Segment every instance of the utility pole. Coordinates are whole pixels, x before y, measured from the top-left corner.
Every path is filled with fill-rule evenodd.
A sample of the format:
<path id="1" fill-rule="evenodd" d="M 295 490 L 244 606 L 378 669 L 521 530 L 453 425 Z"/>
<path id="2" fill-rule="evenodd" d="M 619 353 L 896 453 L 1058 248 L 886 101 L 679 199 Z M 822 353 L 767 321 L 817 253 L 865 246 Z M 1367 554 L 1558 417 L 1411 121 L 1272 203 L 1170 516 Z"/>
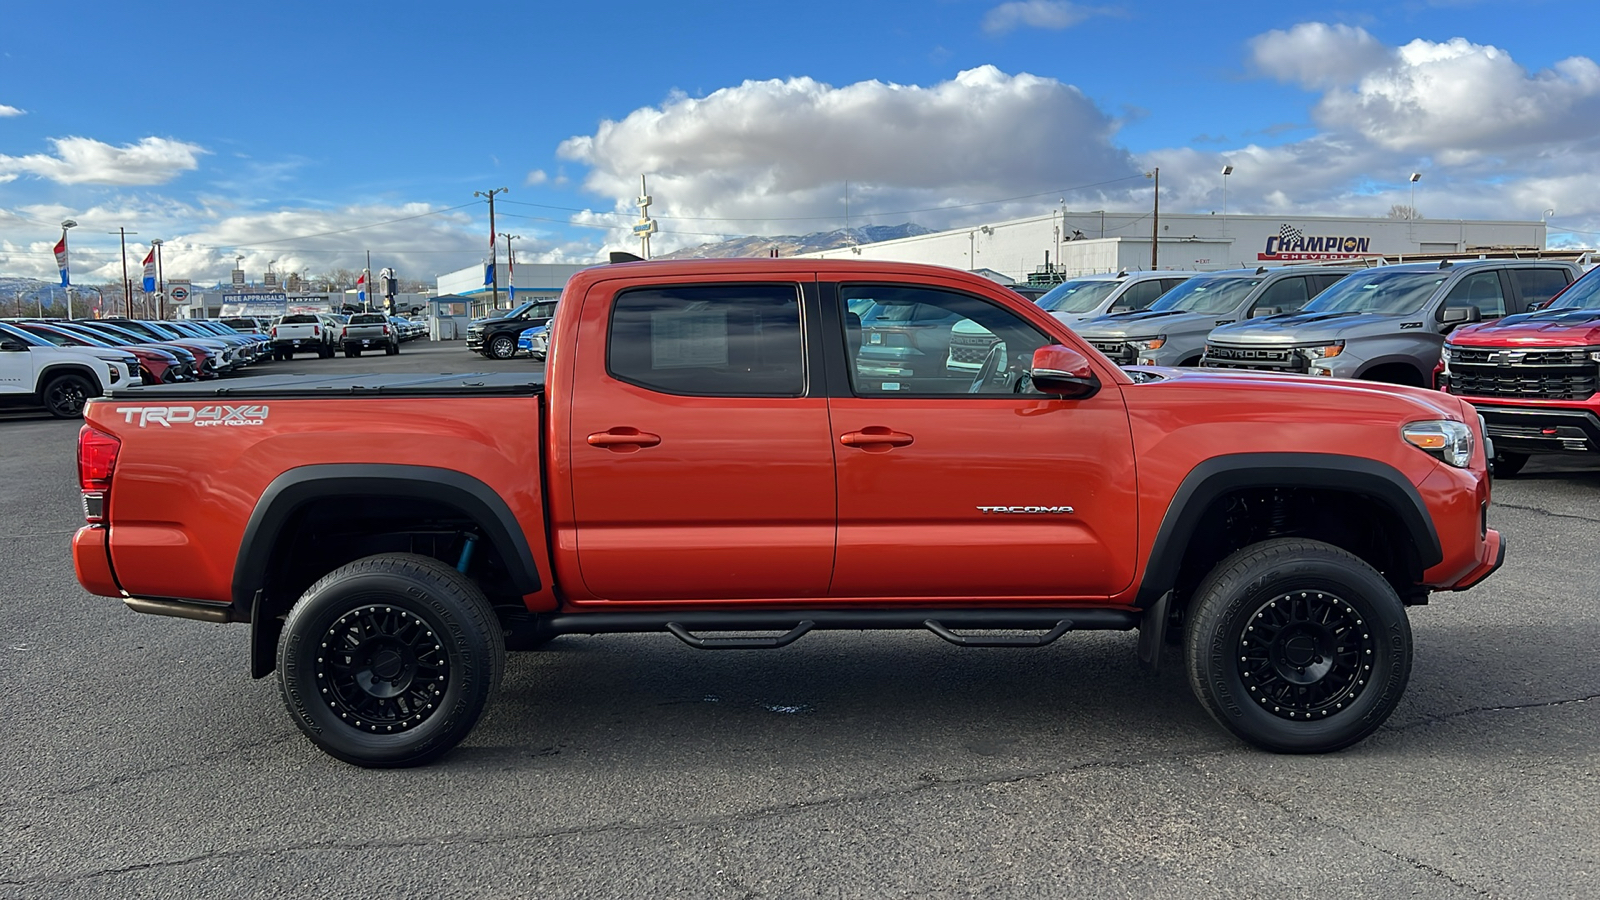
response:
<path id="1" fill-rule="evenodd" d="M 126 254 L 126 236 L 139 234 L 135 232 L 127 232 L 125 228 L 119 226 L 119 232 L 115 233 L 120 236 L 121 242 L 122 267 L 123 273 L 123 292 L 125 309 L 130 315 L 132 302 L 131 282 L 128 274 Z"/>
<path id="2" fill-rule="evenodd" d="M 1160 228 L 1159 223 L 1159 166 L 1146 175 L 1154 179 L 1154 200 L 1152 228 L 1151 271 L 1158 269 L 1158 244 Z"/>
<path id="3" fill-rule="evenodd" d="M 489 208 L 490 254 L 489 264 L 492 288 L 492 310 L 498 309 L 497 237 L 495 221 L 494 200 L 496 194 L 508 192 L 508 188 L 503 187 L 496 189 L 491 189 L 486 192 L 475 191 L 473 196 L 487 198 Z"/>
<path id="4" fill-rule="evenodd" d="M 165 320 L 165 303 L 164 282 L 162 272 L 161 246 L 165 242 L 161 239 L 151 239 L 156 251 L 157 279 L 158 318 Z"/>

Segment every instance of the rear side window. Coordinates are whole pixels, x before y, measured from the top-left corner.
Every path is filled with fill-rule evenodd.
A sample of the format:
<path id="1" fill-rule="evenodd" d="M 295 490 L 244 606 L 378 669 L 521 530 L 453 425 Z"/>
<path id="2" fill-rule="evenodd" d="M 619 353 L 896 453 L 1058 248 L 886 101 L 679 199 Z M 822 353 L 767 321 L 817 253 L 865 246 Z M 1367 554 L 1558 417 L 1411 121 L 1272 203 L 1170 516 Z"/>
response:
<path id="1" fill-rule="evenodd" d="M 1453 288 L 1447 298 L 1445 308 L 1476 307 L 1483 319 L 1502 317 L 1506 311 L 1504 295 L 1498 271 L 1492 270 L 1470 274 Z"/>
<path id="2" fill-rule="evenodd" d="M 1569 282 L 1569 273 L 1563 269 L 1549 268 L 1519 268 L 1510 270 L 1525 305 L 1544 302 L 1565 288 Z"/>
<path id="3" fill-rule="evenodd" d="M 800 396 L 804 390 L 803 344 L 798 286 L 791 284 L 761 284 L 753 285 L 711 285 L 626 291 L 618 296 L 613 307 L 608 342 L 608 372 L 617 379 L 663 393 L 697 396 L 755 397 Z"/>

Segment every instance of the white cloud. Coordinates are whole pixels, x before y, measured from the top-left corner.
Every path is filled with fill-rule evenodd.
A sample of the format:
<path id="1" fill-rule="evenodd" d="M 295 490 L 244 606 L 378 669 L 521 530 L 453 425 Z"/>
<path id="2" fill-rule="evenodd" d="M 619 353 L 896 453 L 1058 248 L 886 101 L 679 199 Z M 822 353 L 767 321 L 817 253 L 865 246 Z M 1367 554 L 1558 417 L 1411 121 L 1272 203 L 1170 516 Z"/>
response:
<path id="1" fill-rule="evenodd" d="M 137 143 L 116 147 L 90 138 L 68 137 L 52 139 L 56 154 L 36 154 L 24 156 L 0 155 L 0 176 L 24 174 L 36 176 L 67 185 L 90 184 L 133 186 L 162 184 L 198 167 L 198 156 L 208 151 L 197 145 L 164 138 L 146 137 Z"/>
<path id="2" fill-rule="evenodd" d="M 1045 192 L 1123 177 L 1137 172 L 1127 153 L 1111 143 L 1118 124 L 1070 84 L 1026 74 L 1012 76 L 988 65 L 959 73 L 954 79 L 925 88 L 868 81 L 837 88 L 806 78 L 745 82 L 698 99 L 676 94 L 659 108 L 640 108 L 619 121 L 603 121 L 593 135 L 575 136 L 560 144 L 559 155 L 591 166 L 583 187 L 615 201 L 614 212 L 632 216 L 641 173 L 647 176 L 663 232 L 661 249 L 706 242 L 719 232 L 783 234 L 837 228 L 844 223 L 845 182 L 849 182 L 851 223 L 916 221 L 934 228 L 950 222 L 955 214 L 902 212 Z M 586 219 L 619 227 L 618 238 L 630 222 L 614 215 Z M 989 206 L 979 213 L 964 209 L 959 216 L 1002 216 L 1005 210 Z"/>
<path id="3" fill-rule="evenodd" d="M 1264 73 L 1281 81 L 1292 81 L 1309 88 L 1325 88 L 1354 83 L 1367 74 L 1389 63 L 1395 54 L 1362 28 L 1313 22 L 1299 24 L 1287 31 L 1273 30 L 1250 40 L 1253 63 Z"/>
<path id="4" fill-rule="evenodd" d="M 1097 7 L 1087 7 L 1064 0 L 1014 0 L 993 8 L 984 17 L 982 26 L 985 32 L 992 34 L 1002 34 L 1024 27 L 1052 30 L 1062 30 L 1077 24 L 1094 15 L 1110 14 L 1110 10 Z"/>
<path id="5" fill-rule="evenodd" d="M 0 118 L 14 117 L 18 116 L 25 115 L 25 111 L 13 106 L 0 104 Z"/>
<path id="6" fill-rule="evenodd" d="M 547 173 L 540 169 L 536 169 L 529 172 L 524 181 L 524 185 L 529 186 L 534 186 L 544 184 L 549 180 Z"/>

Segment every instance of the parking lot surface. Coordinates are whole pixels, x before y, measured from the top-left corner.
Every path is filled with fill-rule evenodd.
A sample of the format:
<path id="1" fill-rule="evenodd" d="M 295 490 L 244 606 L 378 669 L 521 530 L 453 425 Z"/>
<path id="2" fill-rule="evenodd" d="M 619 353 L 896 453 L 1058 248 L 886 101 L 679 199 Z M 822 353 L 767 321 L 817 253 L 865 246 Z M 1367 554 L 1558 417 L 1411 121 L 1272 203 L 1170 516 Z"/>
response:
<path id="1" fill-rule="evenodd" d="M 305 742 L 283 709 L 275 680 L 248 678 L 248 628 L 138 615 L 77 587 L 67 543 L 81 520 L 74 469 L 75 423 L 16 413 L 0 423 L 0 567 L 8 589 L 0 598 L 0 745 L 11 768 L 1 793 L 7 852 L 0 856 L 0 897 L 625 897 L 1091 896 L 1425 898 L 1593 896 L 1600 869 L 1600 736 L 1600 612 L 1600 462 L 1536 458 L 1518 479 L 1497 482 L 1491 522 L 1511 539 L 1506 567 L 1482 586 L 1411 610 L 1417 659 L 1405 701 L 1384 728 L 1350 751 L 1319 757 L 1272 756 L 1240 745 L 1209 720 L 1192 697 L 1173 650 L 1156 676 L 1136 664 L 1133 633 L 1080 633 L 1041 650 L 961 650 L 924 633 L 818 632 L 780 651 L 700 653 L 665 635 L 562 637 L 537 652 L 514 654 L 490 714 L 460 749 L 426 769 L 370 772 L 339 763 Z M 487 361 L 453 344 L 414 343 L 397 356 L 265 363 L 258 372 L 485 371 L 538 368 L 531 360 Z"/>

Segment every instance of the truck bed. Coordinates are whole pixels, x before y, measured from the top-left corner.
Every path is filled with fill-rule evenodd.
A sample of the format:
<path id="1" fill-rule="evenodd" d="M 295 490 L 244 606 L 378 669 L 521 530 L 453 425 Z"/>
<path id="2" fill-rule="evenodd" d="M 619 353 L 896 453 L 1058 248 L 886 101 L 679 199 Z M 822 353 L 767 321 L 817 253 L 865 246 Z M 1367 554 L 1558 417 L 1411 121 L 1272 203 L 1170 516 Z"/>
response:
<path id="1" fill-rule="evenodd" d="M 544 372 L 515 372 L 511 373 L 370 374 L 313 375 L 307 374 L 262 375 L 201 384 L 177 384 L 113 388 L 107 395 L 114 400 L 161 402 L 177 399 L 288 399 L 322 397 L 357 397 L 530 396 L 542 394 L 545 388 Z"/>

